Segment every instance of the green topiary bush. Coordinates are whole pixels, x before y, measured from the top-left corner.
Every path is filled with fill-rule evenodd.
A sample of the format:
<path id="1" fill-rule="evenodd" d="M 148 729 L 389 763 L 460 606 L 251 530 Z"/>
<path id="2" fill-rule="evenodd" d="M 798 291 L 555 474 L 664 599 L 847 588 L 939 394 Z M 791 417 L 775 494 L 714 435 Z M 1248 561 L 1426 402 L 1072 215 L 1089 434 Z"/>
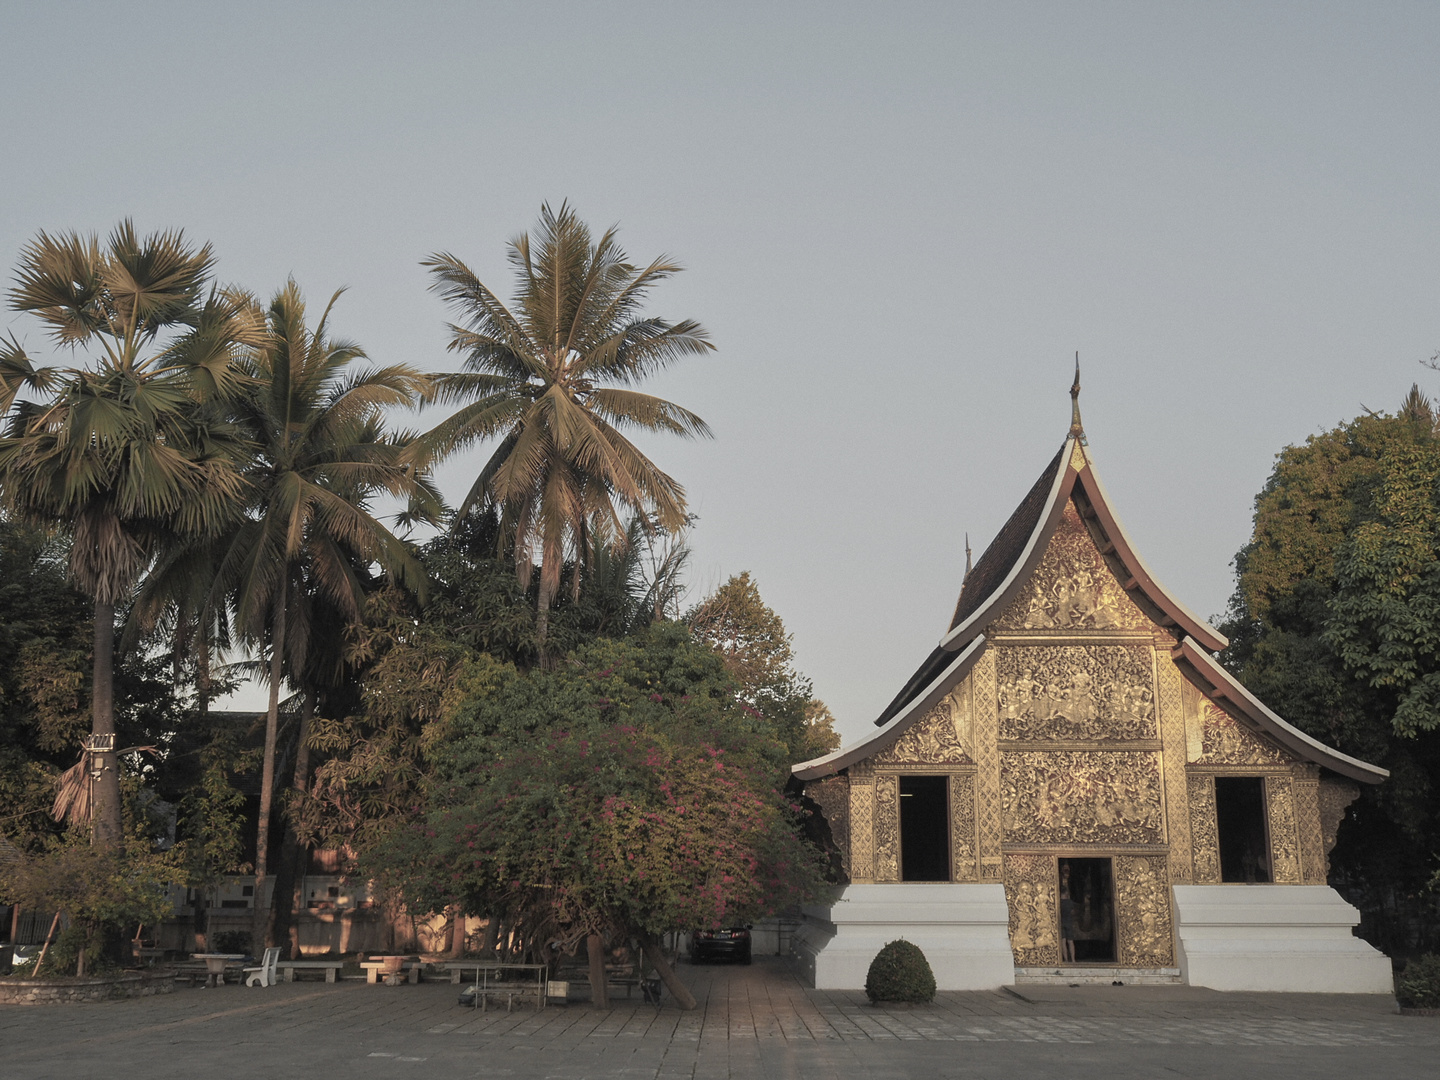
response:
<path id="1" fill-rule="evenodd" d="M 901 939 L 886 944 L 871 963 L 867 975 L 865 990 L 868 998 L 873 1002 L 930 1002 L 937 990 L 933 973 L 921 949 L 910 942 Z"/>
<path id="2" fill-rule="evenodd" d="M 1414 1008 L 1440 1008 L 1440 954 L 1427 954 L 1408 963 L 1396 983 L 1396 994 L 1401 1005 Z"/>

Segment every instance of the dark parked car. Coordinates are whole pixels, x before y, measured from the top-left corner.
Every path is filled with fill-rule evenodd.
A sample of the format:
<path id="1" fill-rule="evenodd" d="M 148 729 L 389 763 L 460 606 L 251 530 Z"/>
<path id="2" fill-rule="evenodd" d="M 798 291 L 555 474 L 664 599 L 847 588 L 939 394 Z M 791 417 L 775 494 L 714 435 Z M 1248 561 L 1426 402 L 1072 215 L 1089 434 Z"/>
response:
<path id="1" fill-rule="evenodd" d="M 752 959 L 752 947 L 750 927 L 735 927 L 717 930 L 693 930 L 690 937 L 689 955 L 692 962 L 721 957 L 733 959 L 745 964 L 750 964 Z"/>

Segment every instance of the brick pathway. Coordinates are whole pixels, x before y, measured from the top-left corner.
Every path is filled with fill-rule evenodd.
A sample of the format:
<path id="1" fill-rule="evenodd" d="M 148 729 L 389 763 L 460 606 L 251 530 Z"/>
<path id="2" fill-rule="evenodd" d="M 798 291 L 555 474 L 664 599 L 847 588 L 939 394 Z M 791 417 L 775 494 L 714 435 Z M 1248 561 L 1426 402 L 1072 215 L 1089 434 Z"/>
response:
<path id="1" fill-rule="evenodd" d="M 1227 995 L 1181 987 L 1027 987 L 1015 992 L 942 994 L 929 1006 L 875 1008 L 858 992 L 816 992 L 802 987 L 785 961 L 760 959 L 753 967 L 681 965 L 681 973 L 702 1004 L 692 1013 L 623 999 L 606 1015 L 579 1004 L 533 1011 L 479 1013 L 456 1005 L 456 988 L 447 983 L 395 987 L 296 983 L 266 989 L 178 990 L 175 995 L 95 1006 L 0 1007 L 0 1076 L 5 1080 L 113 1078 L 354 1076 L 368 1077 L 662 1078 L 781 1077 L 794 1078 L 1108 1076 L 1123 1080 L 1164 1076 L 1291 1078 L 1440 1076 L 1440 1018 L 1398 1016 L 1387 998 L 1316 995 Z"/>

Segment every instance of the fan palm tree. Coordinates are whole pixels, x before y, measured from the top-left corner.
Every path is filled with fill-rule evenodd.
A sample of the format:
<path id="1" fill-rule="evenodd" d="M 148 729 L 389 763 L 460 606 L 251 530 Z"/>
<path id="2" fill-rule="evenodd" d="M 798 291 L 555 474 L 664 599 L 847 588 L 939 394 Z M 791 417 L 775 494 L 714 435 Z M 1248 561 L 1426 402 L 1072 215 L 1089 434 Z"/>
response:
<path id="1" fill-rule="evenodd" d="M 255 338 L 244 305 L 211 285 L 213 255 L 209 245 L 195 250 L 177 230 L 140 238 L 127 220 L 102 245 L 96 236 L 40 234 L 24 248 L 9 299 L 13 308 L 37 314 L 61 347 L 95 350 L 90 365 L 44 374 L 52 393 L 47 401 L 15 404 L 6 435 L 0 442 L 0 499 L 19 517 L 72 533 L 68 572 L 95 602 L 91 773 L 95 780 L 91 841 L 112 848 L 121 840 L 119 782 L 113 744 L 113 661 L 116 606 L 128 598 L 162 537 L 174 534 L 213 535 L 223 530 L 242 506 L 241 451 L 215 402 L 237 386 L 233 350 Z M 4 358 L 7 386 L 47 386 L 13 338 Z"/>
<path id="2" fill-rule="evenodd" d="M 366 355 L 356 343 L 328 338 L 326 323 L 340 292 L 335 293 L 315 329 L 306 328 L 306 303 L 293 280 L 275 295 L 265 314 L 269 333 L 244 364 L 251 387 L 241 400 L 239 420 L 258 448 L 250 479 L 255 493 L 251 511 L 235 532 L 222 559 L 216 583 L 232 597 L 239 631 L 257 644 L 269 641 L 268 701 L 256 854 L 256 930 L 263 934 L 269 911 L 261 900 L 267 872 L 281 681 L 304 682 L 317 604 L 331 605 L 351 621 L 360 618 L 371 566 L 377 565 L 399 582 L 419 591 L 424 579 L 416 558 L 372 513 L 370 504 L 381 495 L 405 501 L 411 516 L 439 518 L 440 500 L 424 470 L 409 462 L 407 437 L 386 434 L 381 411 L 390 406 L 413 407 L 428 388 L 427 377 L 403 364 L 354 372 L 351 365 Z"/>
<path id="3" fill-rule="evenodd" d="M 674 324 L 639 313 L 649 290 L 681 269 L 663 256 L 642 269 L 629 263 L 612 229 L 593 242 L 589 229 L 569 206 L 543 206 L 534 243 L 528 233 L 511 242 L 509 256 L 519 281 L 511 311 L 452 253 L 436 253 L 422 263 L 432 272 L 432 288 L 458 313 L 459 323 L 450 325 L 449 350 L 464 355 L 464 372 L 436 376 L 436 399 L 462 407 L 424 436 L 424 450 L 438 459 L 482 440 L 499 439 L 498 445 L 477 476 L 459 510 L 495 505 L 514 536 L 517 574 L 528 587 L 537 555 L 541 564 L 536 632 L 543 650 L 549 610 L 559 592 L 567 545 L 574 554 L 574 591 L 593 548 L 593 532 L 622 537 L 621 507 L 652 517 L 663 530 L 677 531 L 686 521 L 685 490 L 644 455 L 623 432 L 662 431 L 684 436 L 709 435 L 703 419 L 678 405 L 630 387 L 681 358 L 714 349 L 704 328 L 689 319 Z"/>

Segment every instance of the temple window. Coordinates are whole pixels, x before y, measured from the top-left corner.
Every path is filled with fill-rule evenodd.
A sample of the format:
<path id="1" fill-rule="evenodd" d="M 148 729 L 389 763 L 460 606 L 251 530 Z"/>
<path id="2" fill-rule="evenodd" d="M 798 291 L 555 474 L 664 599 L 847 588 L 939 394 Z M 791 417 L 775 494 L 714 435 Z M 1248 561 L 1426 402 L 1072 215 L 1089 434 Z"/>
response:
<path id="1" fill-rule="evenodd" d="M 948 778 L 944 776 L 907 776 L 899 777 L 900 813 L 901 879 L 908 882 L 950 881 L 949 855 L 950 851 L 948 799 Z"/>
<path id="2" fill-rule="evenodd" d="M 1263 777 L 1248 776 L 1244 777 L 1215 777 L 1216 818 L 1222 881 L 1228 883 L 1269 883 L 1271 879 Z"/>

